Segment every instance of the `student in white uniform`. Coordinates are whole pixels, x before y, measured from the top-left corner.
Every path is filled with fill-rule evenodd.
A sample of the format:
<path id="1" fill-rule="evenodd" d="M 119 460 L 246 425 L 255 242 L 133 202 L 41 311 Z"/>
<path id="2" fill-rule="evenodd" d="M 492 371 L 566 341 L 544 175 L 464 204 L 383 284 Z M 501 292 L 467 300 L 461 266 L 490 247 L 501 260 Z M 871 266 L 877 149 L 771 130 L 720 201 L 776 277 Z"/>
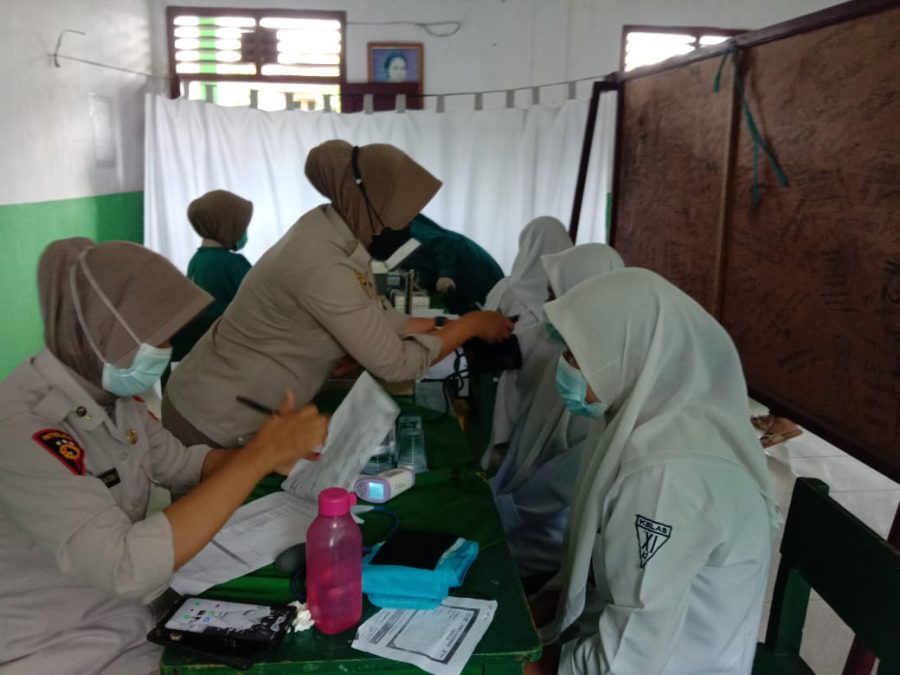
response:
<path id="1" fill-rule="evenodd" d="M 0 671 L 5 675 L 66 674 L 142 675 L 158 671 L 161 648 L 145 640 L 155 620 L 148 605 L 168 587 L 172 574 L 204 546 L 265 475 L 275 470 L 287 471 L 299 457 L 311 458 L 324 437 L 328 421 L 311 406 L 291 414 L 289 402 L 265 423 L 253 443 L 238 451 L 184 446 L 170 435 L 135 395 L 149 388 L 165 369 L 171 349 L 159 347 L 212 300 L 162 257 L 136 244 L 120 242 L 97 244 L 80 237 L 48 245 L 39 263 L 38 284 L 47 348 L 23 363 L 0 384 Z M 200 484 L 165 510 L 145 518 L 151 481 L 177 491 Z"/>
<path id="2" fill-rule="evenodd" d="M 547 648 L 541 660 L 526 667 L 526 673 L 567 673 L 664 675 L 748 675 L 751 671 L 774 533 L 780 521 L 762 451 L 750 424 L 745 381 L 734 345 L 721 326 L 692 299 L 651 271 L 630 268 L 584 281 L 544 308 L 569 349 L 559 363 L 558 381 L 561 395 L 590 414 L 607 409 L 608 425 L 598 436 L 592 433 L 579 478 L 566 539 L 563 568 L 556 580 L 560 592 L 555 616 L 547 623 L 539 609 L 548 593 L 531 604 Z"/>
<path id="3" fill-rule="evenodd" d="M 518 317 L 512 333 L 518 340 L 523 362 L 521 369 L 502 372 L 498 383 L 493 415 L 491 439 L 484 453 L 483 466 L 487 467 L 494 448 L 509 443 L 515 420 L 520 419 L 532 400 L 535 385 L 547 358 L 555 355 L 555 347 L 547 338 L 542 307 L 548 296 L 547 276 L 541 263 L 541 256 L 569 249 L 573 244 L 564 226 L 557 218 L 543 216 L 531 220 L 520 233 L 518 253 L 509 276 L 499 281 L 488 294 L 484 307 L 510 317 Z"/>
<path id="4" fill-rule="evenodd" d="M 555 382 L 558 359 L 564 348 L 559 339 L 551 339 L 548 334 L 549 353 L 541 358 L 539 375 L 533 383 L 533 396 L 515 421 L 508 448 L 502 463 L 490 483 L 506 535 L 507 542 L 520 575 L 530 583 L 559 570 L 562 543 L 585 440 L 592 425 L 604 425 L 603 415 L 597 420 L 570 412 L 557 392 Z M 624 268 L 623 260 L 613 248 L 599 243 L 590 243 L 566 249 L 558 253 L 542 256 L 541 260 L 553 296 L 562 296 L 573 286 L 588 278 Z M 546 324 L 542 322 L 542 332 L 547 335 Z"/>

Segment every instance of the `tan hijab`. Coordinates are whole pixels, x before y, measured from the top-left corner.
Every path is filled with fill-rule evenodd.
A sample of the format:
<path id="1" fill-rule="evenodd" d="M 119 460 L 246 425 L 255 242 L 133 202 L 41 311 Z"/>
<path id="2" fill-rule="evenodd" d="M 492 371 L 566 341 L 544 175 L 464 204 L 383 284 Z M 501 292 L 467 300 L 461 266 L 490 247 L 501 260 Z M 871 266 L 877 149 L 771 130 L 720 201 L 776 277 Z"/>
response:
<path id="1" fill-rule="evenodd" d="M 219 242 L 225 247 L 231 249 L 245 234 L 254 211 L 252 202 L 226 190 L 213 190 L 196 199 L 190 203 L 187 212 L 188 219 L 196 231 L 201 237 Z"/>
<path id="2" fill-rule="evenodd" d="M 388 144 L 372 144 L 359 147 L 357 161 L 365 190 L 371 204 L 371 211 L 367 206 L 361 187 L 356 183 L 352 164 L 353 146 L 343 140 L 332 140 L 318 145 L 309 153 L 305 167 L 306 176 L 317 190 L 330 200 L 360 242 L 365 246 L 386 227 L 392 230 L 403 230 L 438 191 L 442 183 L 402 151 Z"/>
<path id="3" fill-rule="evenodd" d="M 189 281 L 167 260 L 146 248 L 130 242 L 111 242 L 96 244 L 85 238 L 72 238 L 52 242 L 44 251 L 38 264 L 38 288 L 47 347 L 58 359 L 92 385 L 101 385 L 102 362 L 96 355 L 78 321 L 73 294 L 77 294 L 88 330 L 104 358 L 120 368 L 129 366 L 139 345 L 104 302 L 102 294 L 119 314 L 139 341 L 156 346 L 166 341 L 211 301 L 212 297 Z"/>

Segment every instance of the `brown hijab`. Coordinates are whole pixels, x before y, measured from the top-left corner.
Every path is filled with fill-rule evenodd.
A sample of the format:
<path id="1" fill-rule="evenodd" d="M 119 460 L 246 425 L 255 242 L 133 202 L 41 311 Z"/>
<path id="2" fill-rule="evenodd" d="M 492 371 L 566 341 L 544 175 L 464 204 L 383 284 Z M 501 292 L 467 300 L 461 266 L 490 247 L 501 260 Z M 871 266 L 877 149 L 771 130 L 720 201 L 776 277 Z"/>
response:
<path id="1" fill-rule="evenodd" d="M 393 230 L 403 230 L 434 196 L 443 183 L 398 148 L 387 144 L 372 144 L 359 147 L 357 163 L 372 210 L 368 208 L 360 186 L 355 181 L 352 164 L 353 146 L 343 140 L 331 140 L 317 146 L 309 153 L 305 167 L 306 176 L 317 190 L 330 200 L 356 237 L 367 248 L 373 237 L 379 235 L 384 226 Z"/>
<path id="2" fill-rule="evenodd" d="M 246 232 L 254 210 L 252 202 L 226 190 L 213 190 L 192 201 L 187 209 L 187 217 L 197 233 L 204 238 L 216 241 L 231 250 Z"/>
<path id="3" fill-rule="evenodd" d="M 44 251 L 38 264 L 38 288 L 47 348 L 62 362 L 89 383 L 99 386 L 102 379 L 102 362 L 93 349 L 78 320 L 73 298 L 77 294 L 86 325 L 98 349 L 106 360 L 119 367 L 129 366 L 139 345 L 105 303 L 100 293 L 105 296 L 140 342 L 156 346 L 166 341 L 212 300 L 211 296 L 190 282 L 165 258 L 137 244 L 119 241 L 96 244 L 85 238 L 72 238 L 52 242 Z"/>

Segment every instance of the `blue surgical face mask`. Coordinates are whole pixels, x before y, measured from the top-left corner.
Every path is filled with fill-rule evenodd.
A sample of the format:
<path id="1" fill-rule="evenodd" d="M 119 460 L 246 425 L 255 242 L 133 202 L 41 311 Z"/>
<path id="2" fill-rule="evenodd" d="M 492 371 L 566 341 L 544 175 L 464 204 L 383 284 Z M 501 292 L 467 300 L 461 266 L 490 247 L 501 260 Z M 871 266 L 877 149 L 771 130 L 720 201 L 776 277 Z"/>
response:
<path id="1" fill-rule="evenodd" d="M 558 364 L 555 382 L 559 393 L 562 398 L 567 409 L 574 414 L 598 419 L 603 417 L 608 407 L 606 403 L 601 402 L 587 403 L 586 399 L 588 384 L 580 370 L 574 367 L 561 354 Z"/>
<path id="2" fill-rule="evenodd" d="M 246 232 L 245 232 L 240 239 L 236 242 L 232 248 L 233 251 L 238 251 L 242 249 L 246 245 L 248 240 L 248 236 Z"/>
<path id="3" fill-rule="evenodd" d="M 75 270 L 73 265 L 70 275 L 70 288 L 73 298 L 77 319 L 93 350 L 103 364 L 101 384 L 103 389 L 117 396 L 128 397 L 137 395 L 152 387 L 164 372 L 171 358 L 172 348 L 159 348 L 140 341 L 100 288 L 84 262 L 83 253 L 78 262 L 83 273 L 94 290 L 119 323 L 139 346 L 128 368 L 120 368 L 109 362 L 103 356 L 88 329 L 84 318 L 80 300 L 76 291 Z"/>
<path id="4" fill-rule="evenodd" d="M 160 378 L 168 365 L 172 355 L 172 348 L 162 348 L 154 347 L 146 343 L 141 342 L 129 368 L 119 368 L 108 362 L 104 362 L 102 377 L 102 386 L 104 390 L 121 397 L 128 397 L 137 395 L 152 387 Z"/>

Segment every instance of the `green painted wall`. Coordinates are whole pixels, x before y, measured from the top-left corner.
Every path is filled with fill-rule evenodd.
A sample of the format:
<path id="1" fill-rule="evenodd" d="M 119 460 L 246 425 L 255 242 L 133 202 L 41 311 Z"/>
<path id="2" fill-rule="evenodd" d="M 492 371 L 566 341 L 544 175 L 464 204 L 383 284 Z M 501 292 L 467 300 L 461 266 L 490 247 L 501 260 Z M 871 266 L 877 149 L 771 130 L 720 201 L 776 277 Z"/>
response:
<path id="1" fill-rule="evenodd" d="M 6 318 L 0 325 L 0 378 L 4 377 L 28 356 L 40 350 L 43 344 L 43 332 L 38 303 L 36 277 L 37 261 L 45 246 L 55 239 L 82 236 L 98 241 L 125 240 L 143 243 L 143 192 L 130 192 L 103 196 L 25 204 L 0 205 L 0 235 L 2 262 L 0 266 L 0 303 Z"/>

